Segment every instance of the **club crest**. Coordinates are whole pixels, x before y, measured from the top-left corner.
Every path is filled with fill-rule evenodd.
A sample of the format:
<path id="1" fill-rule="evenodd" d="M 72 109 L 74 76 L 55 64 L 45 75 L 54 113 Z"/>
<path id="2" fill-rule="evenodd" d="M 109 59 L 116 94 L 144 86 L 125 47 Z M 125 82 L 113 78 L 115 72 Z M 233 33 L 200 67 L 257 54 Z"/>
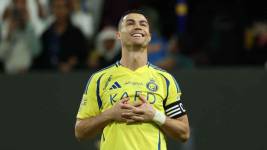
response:
<path id="1" fill-rule="evenodd" d="M 154 80 L 150 80 L 146 85 L 147 89 L 151 91 L 156 92 L 158 90 L 158 86 L 155 82 Z"/>

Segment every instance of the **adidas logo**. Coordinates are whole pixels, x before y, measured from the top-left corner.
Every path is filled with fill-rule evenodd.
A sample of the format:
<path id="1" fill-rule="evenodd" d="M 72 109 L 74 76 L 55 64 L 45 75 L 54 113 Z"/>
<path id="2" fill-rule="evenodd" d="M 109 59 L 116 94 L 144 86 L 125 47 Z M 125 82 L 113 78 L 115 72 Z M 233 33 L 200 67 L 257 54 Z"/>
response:
<path id="1" fill-rule="evenodd" d="M 116 81 L 111 87 L 109 90 L 120 88 L 121 88 L 120 84 Z"/>

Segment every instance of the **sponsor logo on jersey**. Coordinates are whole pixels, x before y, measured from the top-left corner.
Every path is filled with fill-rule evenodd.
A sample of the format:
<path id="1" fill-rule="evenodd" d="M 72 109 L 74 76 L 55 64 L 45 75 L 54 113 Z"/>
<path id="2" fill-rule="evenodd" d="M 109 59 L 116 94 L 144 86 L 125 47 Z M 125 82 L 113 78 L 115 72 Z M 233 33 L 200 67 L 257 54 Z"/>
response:
<path id="1" fill-rule="evenodd" d="M 126 85 L 141 86 L 144 84 L 142 82 L 130 81 L 125 82 Z"/>
<path id="2" fill-rule="evenodd" d="M 139 96 L 140 94 L 143 95 L 150 104 L 155 104 L 157 100 L 155 93 L 149 92 L 135 91 L 135 92 L 131 94 L 131 92 L 129 95 L 127 91 L 123 92 L 122 94 L 118 93 L 116 93 L 110 94 L 110 101 L 111 105 L 112 105 L 118 101 L 120 101 L 122 99 L 130 96 L 132 100 L 133 101 L 137 101 L 139 100 Z"/>

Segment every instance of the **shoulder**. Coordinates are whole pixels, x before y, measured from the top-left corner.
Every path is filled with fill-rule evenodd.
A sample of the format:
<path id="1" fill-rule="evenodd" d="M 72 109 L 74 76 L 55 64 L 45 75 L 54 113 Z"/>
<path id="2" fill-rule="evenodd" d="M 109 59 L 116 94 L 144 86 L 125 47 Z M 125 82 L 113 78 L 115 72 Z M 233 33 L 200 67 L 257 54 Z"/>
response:
<path id="1" fill-rule="evenodd" d="M 155 72 L 168 79 L 171 79 L 172 75 L 170 73 L 163 69 L 157 66 L 150 63 L 148 65 L 150 69 L 154 72 Z"/>
<path id="2" fill-rule="evenodd" d="M 149 64 L 149 68 L 151 69 L 158 74 L 163 78 L 164 78 L 168 85 L 175 85 L 178 91 L 179 88 L 179 85 L 177 81 L 173 75 L 165 70 L 159 67 L 152 64 Z"/>
<path id="3" fill-rule="evenodd" d="M 82 36 L 82 32 L 80 28 L 76 26 L 70 21 L 68 27 L 68 32 L 72 33 L 70 34 L 75 34 L 80 36 L 81 34 Z"/>
<path id="4" fill-rule="evenodd" d="M 101 77 L 106 74 L 109 74 L 113 72 L 116 67 L 117 69 L 117 64 L 113 64 L 111 65 L 99 70 L 92 74 L 91 78 L 99 79 Z"/>
<path id="5" fill-rule="evenodd" d="M 95 88 L 100 84 L 100 81 L 104 75 L 108 73 L 109 75 L 113 69 L 114 71 L 114 67 L 116 67 L 116 64 L 112 64 L 114 65 L 111 65 L 98 71 L 97 71 L 91 75 L 87 82 L 85 90 L 85 93 L 87 93 L 88 89 L 89 86 Z"/>
<path id="6" fill-rule="evenodd" d="M 50 24 L 46 30 L 43 30 L 45 31 L 41 34 L 41 38 L 48 38 L 50 35 L 51 37 L 51 35 L 53 32 L 53 24 L 51 24 L 51 26 Z"/>

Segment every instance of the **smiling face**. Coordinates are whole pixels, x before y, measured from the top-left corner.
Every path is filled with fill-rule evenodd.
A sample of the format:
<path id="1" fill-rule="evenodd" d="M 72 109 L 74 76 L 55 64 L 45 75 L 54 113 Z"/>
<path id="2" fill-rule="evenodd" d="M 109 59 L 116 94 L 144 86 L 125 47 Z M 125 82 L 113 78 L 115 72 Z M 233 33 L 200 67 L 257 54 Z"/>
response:
<path id="1" fill-rule="evenodd" d="M 119 26 L 118 38 L 121 40 L 122 44 L 122 45 L 129 46 L 147 47 L 151 39 L 151 37 L 149 29 L 149 25 L 147 20 L 142 14 L 134 13 L 130 13 L 122 18 L 122 19 Z"/>

